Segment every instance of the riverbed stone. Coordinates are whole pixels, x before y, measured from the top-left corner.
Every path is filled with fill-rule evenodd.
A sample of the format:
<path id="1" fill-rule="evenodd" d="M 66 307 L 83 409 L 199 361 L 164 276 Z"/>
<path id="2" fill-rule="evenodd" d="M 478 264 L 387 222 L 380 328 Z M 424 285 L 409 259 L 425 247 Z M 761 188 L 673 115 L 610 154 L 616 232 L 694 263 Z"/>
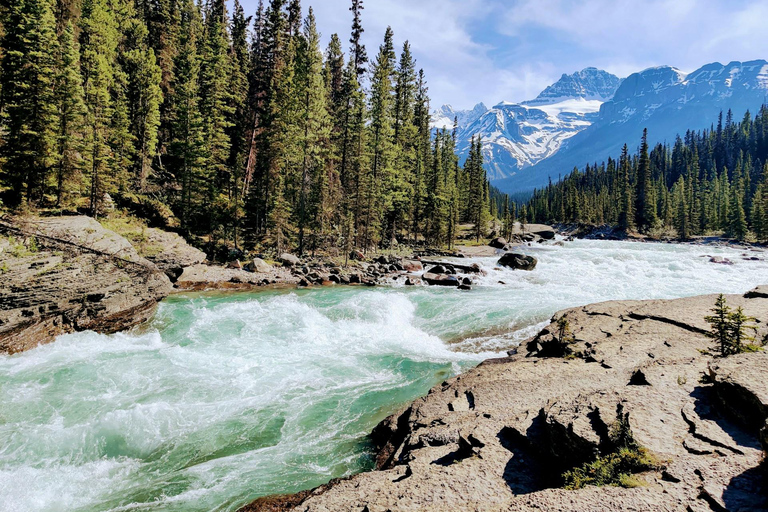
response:
<path id="1" fill-rule="evenodd" d="M 539 261 L 535 257 L 517 253 L 510 252 L 506 253 L 499 259 L 498 264 L 516 270 L 533 271 Z"/>
<path id="2" fill-rule="evenodd" d="M 275 269 L 265 261 L 263 259 L 255 257 L 250 262 L 247 266 L 247 270 L 256 273 L 269 273 Z"/>
<path id="3" fill-rule="evenodd" d="M 288 253 L 282 253 L 279 258 L 279 259 L 283 266 L 288 267 L 293 267 L 297 266 L 301 264 L 300 258 L 292 254 Z"/>
<path id="4" fill-rule="evenodd" d="M 455 275 L 445 274 L 438 274 L 427 272 L 422 275 L 422 280 L 428 284 L 434 286 L 457 287 L 460 285 L 460 281 Z"/>

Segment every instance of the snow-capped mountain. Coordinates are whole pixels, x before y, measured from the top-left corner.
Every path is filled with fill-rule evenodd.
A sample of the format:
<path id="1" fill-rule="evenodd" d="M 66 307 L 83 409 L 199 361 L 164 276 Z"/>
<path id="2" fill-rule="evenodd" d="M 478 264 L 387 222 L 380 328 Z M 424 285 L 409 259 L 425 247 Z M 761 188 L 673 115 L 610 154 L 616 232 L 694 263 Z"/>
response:
<path id="1" fill-rule="evenodd" d="M 462 157 L 466 157 L 473 135 L 482 137 L 485 162 L 491 180 L 501 180 L 515 175 L 522 170 L 546 159 L 557 153 L 566 141 L 578 133 L 588 128 L 597 118 L 601 105 L 612 97 L 620 83 L 620 79 L 612 74 L 593 68 L 588 68 L 570 75 L 565 74 L 554 84 L 548 87 L 535 99 L 517 104 L 504 101 L 488 110 L 482 103 L 469 111 L 457 111 L 446 105 L 432 114 L 432 124 L 434 128 L 453 127 L 454 117 L 458 117 L 458 149 Z"/>
<path id="2" fill-rule="evenodd" d="M 457 120 L 459 128 L 465 127 L 472 123 L 488 111 L 488 108 L 481 102 L 476 105 L 472 110 L 454 110 L 451 105 L 444 105 L 439 109 L 432 113 L 430 126 L 434 129 L 444 129 L 452 130 L 454 126 L 454 121 Z"/>
<path id="3" fill-rule="evenodd" d="M 572 135 L 547 157 L 529 165 L 517 166 L 505 165 L 506 177 L 500 179 L 494 160 L 487 162 L 487 167 L 497 187 L 508 192 L 525 191 L 546 184 L 550 177 L 554 179 L 588 163 L 600 162 L 610 157 L 617 157 L 626 142 L 632 150 L 638 146 L 644 128 L 648 129 L 650 143 L 665 142 L 672 144 L 676 136 L 688 130 L 706 129 L 716 123 L 719 113 L 731 110 L 736 121 L 740 120 L 748 110 L 753 114 L 768 100 L 768 63 L 764 60 L 733 62 L 726 65 L 718 63 L 708 64 L 690 74 L 668 66 L 651 68 L 631 75 L 623 80 L 613 96 L 602 104 L 595 116 L 589 118 L 589 126 Z"/>
<path id="4" fill-rule="evenodd" d="M 603 102 L 612 98 L 621 81 L 618 77 L 609 73 L 592 67 L 590 67 L 570 75 L 565 74 L 554 84 L 548 87 L 535 99 L 524 103 L 531 105 L 553 103 L 559 103 L 570 99 L 577 98 L 588 100 L 597 100 Z"/>

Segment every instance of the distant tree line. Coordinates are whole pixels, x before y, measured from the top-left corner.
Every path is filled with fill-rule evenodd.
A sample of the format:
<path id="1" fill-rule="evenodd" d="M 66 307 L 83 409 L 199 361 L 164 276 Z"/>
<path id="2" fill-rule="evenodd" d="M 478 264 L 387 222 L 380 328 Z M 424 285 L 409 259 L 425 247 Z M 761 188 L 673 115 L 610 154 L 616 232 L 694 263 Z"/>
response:
<path id="1" fill-rule="evenodd" d="M 114 204 L 189 234 L 227 241 L 236 247 L 311 250 L 328 247 L 369 249 L 388 245 L 394 240 L 450 246 L 457 237 L 459 223 L 472 223 L 479 238 L 496 210 L 482 163 L 481 141 L 473 141 L 470 157 L 462 167 L 457 157 L 455 131 L 431 131 L 427 82 L 423 70 L 418 70 L 408 41 L 397 57 L 390 28 L 372 61 L 361 40 L 363 0 L 351 0 L 352 28 L 348 54 L 335 34 L 323 53 L 312 8 L 304 17 L 299 0 L 260 1 L 255 16 L 247 16 L 237 0 L 230 16 L 223 0 L 17 0 L 0 8 L 0 192 L 4 207 L 78 209 L 98 217 Z"/>
<path id="2" fill-rule="evenodd" d="M 645 131 L 638 152 L 631 155 L 626 144 L 618 160 L 610 158 L 602 164 L 587 165 L 584 171 L 577 169 L 560 181 L 536 191 L 524 207 L 532 219 L 541 222 L 609 224 L 628 230 L 646 233 L 674 231 L 679 238 L 686 239 L 693 235 L 724 234 L 735 239 L 768 242 L 768 107 L 763 106 L 754 118 L 748 111 L 740 122 L 734 121 L 730 111 L 710 129 L 698 132 L 688 131 L 683 138 L 677 137 L 673 145 L 658 144 L 650 150 Z"/>

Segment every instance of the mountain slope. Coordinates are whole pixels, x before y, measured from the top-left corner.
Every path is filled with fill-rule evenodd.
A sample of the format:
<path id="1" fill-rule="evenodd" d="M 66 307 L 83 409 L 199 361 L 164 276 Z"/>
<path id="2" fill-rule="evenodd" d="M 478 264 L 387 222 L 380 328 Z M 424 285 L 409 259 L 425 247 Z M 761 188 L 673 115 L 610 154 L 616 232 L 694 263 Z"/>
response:
<path id="1" fill-rule="evenodd" d="M 686 130 L 706 129 L 716 122 L 719 114 L 730 109 L 737 121 L 749 110 L 753 115 L 765 101 L 768 94 L 768 63 L 764 59 L 746 62 L 732 62 L 726 65 L 718 63 L 708 64 L 689 74 L 668 66 L 652 68 L 633 74 L 623 81 L 612 99 L 602 104 L 598 114 L 589 127 L 570 137 L 551 158 L 544 159 L 510 176 L 494 181 L 494 185 L 506 192 L 526 191 L 545 184 L 550 177 L 554 179 L 590 162 L 601 161 L 610 156 L 617 157 L 624 143 L 628 143 L 631 149 L 638 145 L 644 128 L 649 129 L 649 143 L 665 142 L 672 143 L 677 134 L 683 135 Z"/>
<path id="2" fill-rule="evenodd" d="M 557 82 L 546 89 L 535 99 L 518 104 L 503 102 L 489 110 L 481 103 L 470 111 L 455 111 L 448 105 L 433 113 L 432 127 L 452 129 L 454 116 L 458 117 L 458 149 L 461 156 L 466 157 L 473 136 L 479 136 L 483 138 L 486 167 L 492 180 L 503 180 L 556 154 L 567 140 L 590 126 L 597 118 L 601 104 L 612 97 L 620 83 L 620 78 L 592 67 L 569 75 L 564 74 Z"/>

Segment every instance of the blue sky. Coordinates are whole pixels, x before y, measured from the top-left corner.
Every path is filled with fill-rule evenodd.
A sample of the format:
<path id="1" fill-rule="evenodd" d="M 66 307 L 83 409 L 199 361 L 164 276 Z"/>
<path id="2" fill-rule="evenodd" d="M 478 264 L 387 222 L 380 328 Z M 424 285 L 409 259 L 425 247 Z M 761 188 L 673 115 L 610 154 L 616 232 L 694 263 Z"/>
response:
<path id="1" fill-rule="evenodd" d="M 427 74 L 433 107 L 448 103 L 457 108 L 470 108 L 480 100 L 491 106 L 503 100 L 520 101 L 532 98 L 563 74 L 593 66 L 624 76 L 651 66 L 671 65 L 688 72 L 712 61 L 729 62 L 735 60 L 768 59 L 768 30 L 764 27 L 768 16 L 768 0 L 366 0 L 363 21 L 369 56 L 375 55 L 387 25 L 392 26 L 398 48 L 406 38 L 411 42 L 418 64 Z M 346 47 L 351 23 L 350 0 L 302 0 L 303 9 L 313 6 L 325 43 L 333 32 L 339 33 Z M 258 0 L 240 0 L 249 14 L 255 11 Z"/>

